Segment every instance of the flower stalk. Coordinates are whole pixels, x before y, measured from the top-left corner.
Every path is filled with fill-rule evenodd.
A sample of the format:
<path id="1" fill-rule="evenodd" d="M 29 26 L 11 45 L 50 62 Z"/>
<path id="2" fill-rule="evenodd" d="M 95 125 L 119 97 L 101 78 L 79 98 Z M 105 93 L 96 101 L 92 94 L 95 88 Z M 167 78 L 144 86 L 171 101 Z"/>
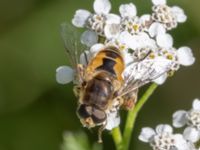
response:
<path id="1" fill-rule="evenodd" d="M 116 146 L 116 149 L 118 150 L 122 150 L 123 149 L 122 144 L 122 136 L 121 131 L 119 127 L 114 128 L 112 131 L 111 131 L 114 142 Z"/>
<path id="2" fill-rule="evenodd" d="M 121 133 L 119 128 L 115 128 L 112 132 L 113 137 L 115 144 L 117 148 L 117 150 L 128 150 L 130 143 L 131 137 L 134 127 L 137 116 L 139 112 L 143 106 L 156 89 L 158 86 L 157 84 L 153 83 L 147 90 L 136 105 L 135 108 L 129 111 L 128 114 L 126 121 L 125 127 L 123 135 L 123 137 L 121 137 Z M 119 137 L 115 137 L 118 136 L 119 134 Z"/>

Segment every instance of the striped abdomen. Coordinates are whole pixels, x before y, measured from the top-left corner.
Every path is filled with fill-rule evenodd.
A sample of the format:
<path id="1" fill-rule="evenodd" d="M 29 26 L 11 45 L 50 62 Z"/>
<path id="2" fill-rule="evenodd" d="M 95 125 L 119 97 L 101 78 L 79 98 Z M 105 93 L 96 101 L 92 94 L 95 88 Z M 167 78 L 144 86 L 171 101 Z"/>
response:
<path id="1" fill-rule="evenodd" d="M 112 75 L 116 77 L 118 80 L 122 80 L 122 79 L 121 75 L 125 68 L 123 59 L 119 50 L 114 47 L 108 47 L 102 50 L 98 53 L 97 54 L 90 62 L 87 68 L 87 71 L 92 71 L 90 72 L 99 71 L 104 71 L 108 72 Z"/>

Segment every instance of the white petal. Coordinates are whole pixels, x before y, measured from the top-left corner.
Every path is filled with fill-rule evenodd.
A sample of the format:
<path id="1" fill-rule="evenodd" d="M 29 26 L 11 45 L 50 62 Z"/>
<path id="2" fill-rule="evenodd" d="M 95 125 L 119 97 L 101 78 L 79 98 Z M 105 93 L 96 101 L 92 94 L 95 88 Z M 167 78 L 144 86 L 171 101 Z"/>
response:
<path id="1" fill-rule="evenodd" d="M 124 4 L 120 5 L 119 10 L 122 17 L 132 17 L 136 16 L 137 12 L 136 6 L 132 3 L 128 4 Z"/>
<path id="2" fill-rule="evenodd" d="M 166 0 L 152 0 L 153 4 L 156 5 L 162 5 L 166 4 Z"/>
<path id="3" fill-rule="evenodd" d="M 141 45 L 138 47 L 142 48 L 146 47 L 151 48 L 155 48 L 156 47 L 156 43 L 154 39 L 150 38 L 148 34 L 144 32 L 140 32 L 142 33 L 138 33 L 138 34 L 134 36 L 137 37 L 137 41 L 138 45 Z"/>
<path id="4" fill-rule="evenodd" d="M 118 41 L 123 44 L 127 45 L 129 48 L 131 44 L 132 46 L 132 41 L 133 43 L 132 38 L 132 37 L 128 32 L 124 31 L 125 32 L 121 32 L 118 38 Z"/>
<path id="5" fill-rule="evenodd" d="M 90 52 L 86 50 L 85 49 L 84 54 L 83 52 L 80 56 L 80 63 L 84 65 L 87 65 L 89 60 L 91 59 L 91 52 Z"/>
<path id="6" fill-rule="evenodd" d="M 107 125 L 106 123 L 105 129 L 109 130 L 113 130 L 112 129 L 119 126 L 120 122 L 120 118 L 117 111 L 113 111 L 115 112 L 111 112 L 107 114 L 107 121 L 106 119 L 107 123 Z"/>
<path id="7" fill-rule="evenodd" d="M 105 47 L 105 45 L 99 43 L 94 45 L 93 45 L 90 50 L 90 52 L 91 52 L 93 56 Z"/>
<path id="8" fill-rule="evenodd" d="M 200 137 L 199 136 L 199 130 L 198 132 L 195 128 L 189 127 L 187 127 L 184 131 L 183 135 L 185 139 L 186 139 L 194 143 L 198 141 Z"/>
<path id="9" fill-rule="evenodd" d="M 78 10 L 76 11 L 73 19 L 72 20 L 72 24 L 77 27 L 85 27 L 86 22 L 88 18 L 91 14 L 89 11 L 80 9 L 81 10 Z"/>
<path id="10" fill-rule="evenodd" d="M 149 35 L 143 32 L 140 33 L 136 34 L 138 35 L 131 35 L 128 33 L 124 33 L 124 37 L 127 37 L 123 39 L 126 44 L 129 47 L 134 50 L 138 48 L 142 48 L 146 47 L 153 48 L 156 46 L 155 43 L 155 41 L 149 37 Z"/>
<path id="11" fill-rule="evenodd" d="M 142 128 L 142 130 L 138 138 L 140 138 L 138 139 L 144 142 L 148 143 L 155 134 L 155 132 L 152 128 L 146 127 L 144 128 Z"/>
<path id="12" fill-rule="evenodd" d="M 200 100 L 198 99 L 194 99 L 193 104 L 192 103 L 193 107 L 194 110 L 199 110 L 200 112 Z"/>
<path id="13" fill-rule="evenodd" d="M 114 38 L 118 36 L 120 32 L 120 25 L 118 24 L 107 24 L 104 29 L 104 33 L 107 39 L 109 39 Z"/>
<path id="14" fill-rule="evenodd" d="M 89 47 L 90 47 L 97 43 L 98 41 L 98 37 L 97 33 L 93 31 L 88 30 L 84 32 L 81 36 L 81 43 L 87 45 Z"/>
<path id="15" fill-rule="evenodd" d="M 184 126 L 185 124 L 186 126 L 187 121 L 187 117 L 186 116 L 187 112 L 183 110 L 178 110 L 180 111 L 176 111 L 173 115 L 173 126 L 179 128 Z"/>
<path id="16" fill-rule="evenodd" d="M 167 77 L 167 73 L 164 74 L 156 79 L 152 81 L 159 85 L 162 85 L 166 80 L 168 76 Z"/>
<path id="17" fill-rule="evenodd" d="M 74 71 L 71 67 L 67 66 L 61 66 L 57 68 L 56 71 L 56 81 L 60 84 L 66 84 L 72 81 L 74 77 Z"/>
<path id="18" fill-rule="evenodd" d="M 149 14 L 146 14 L 142 15 L 139 19 L 141 23 L 143 23 L 147 21 L 150 21 L 151 17 L 151 15 Z"/>
<path id="19" fill-rule="evenodd" d="M 167 124 L 161 124 L 156 127 L 156 132 L 159 133 L 172 133 L 173 132 L 173 128 L 169 125 Z"/>
<path id="20" fill-rule="evenodd" d="M 98 14 L 108 14 L 110 12 L 111 8 L 111 4 L 109 0 L 95 0 L 93 5 L 94 9 L 94 11 Z"/>
<path id="21" fill-rule="evenodd" d="M 120 24 L 121 19 L 118 15 L 112 14 L 107 14 L 106 17 L 106 24 Z"/>
<path id="22" fill-rule="evenodd" d="M 156 38 L 157 43 L 160 47 L 165 48 L 171 48 L 173 44 L 173 39 L 171 35 L 169 34 L 158 34 Z"/>
<path id="23" fill-rule="evenodd" d="M 181 23 L 185 22 L 187 19 L 187 17 L 184 13 L 183 9 L 179 8 L 181 7 L 175 6 L 173 7 L 171 8 L 173 9 L 171 9 L 173 13 L 176 17 L 177 21 Z"/>
<path id="24" fill-rule="evenodd" d="M 178 49 L 177 53 L 179 62 L 181 65 L 188 66 L 192 65 L 195 61 L 195 59 L 193 55 L 192 50 L 188 47 L 182 47 Z"/>
<path id="25" fill-rule="evenodd" d="M 149 33 L 151 37 L 154 37 L 159 34 L 164 34 L 166 31 L 165 27 L 161 24 L 156 22 L 152 24 L 149 29 Z"/>
<path id="26" fill-rule="evenodd" d="M 131 64 L 129 63 L 133 62 L 133 58 L 131 54 L 124 50 L 123 52 L 122 50 L 123 54 L 124 57 L 123 57 L 126 65 Z"/>
<path id="27" fill-rule="evenodd" d="M 191 150 L 190 147 L 190 146 L 186 140 L 184 138 L 182 134 L 176 134 L 173 136 L 175 140 L 175 145 L 178 149 L 179 150 Z"/>

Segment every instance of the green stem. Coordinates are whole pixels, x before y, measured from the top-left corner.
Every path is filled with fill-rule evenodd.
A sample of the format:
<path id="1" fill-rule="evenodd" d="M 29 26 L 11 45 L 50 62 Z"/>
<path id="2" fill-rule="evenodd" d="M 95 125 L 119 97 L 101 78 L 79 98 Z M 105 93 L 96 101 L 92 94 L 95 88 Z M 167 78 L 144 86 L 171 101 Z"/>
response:
<path id="1" fill-rule="evenodd" d="M 117 150 L 122 150 L 122 135 L 119 127 L 117 127 L 113 129 L 111 133 L 112 133 L 112 136 Z"/>
<path id="2" fill-rule="evenodd" d="M 132 132 L 133 131 L 136 119 L 139 112 L 145 103 L 153 93 L 157 87 L 157 85 L 156 84 L 152 84 L 144 94 L 138 102 L 134 109 L 128 112 L 128 114 L 125 126 L 123 137 L 122 144 L 121 142 L 123 149 L 124 150 L 128 150 L 130 143 Z"/>

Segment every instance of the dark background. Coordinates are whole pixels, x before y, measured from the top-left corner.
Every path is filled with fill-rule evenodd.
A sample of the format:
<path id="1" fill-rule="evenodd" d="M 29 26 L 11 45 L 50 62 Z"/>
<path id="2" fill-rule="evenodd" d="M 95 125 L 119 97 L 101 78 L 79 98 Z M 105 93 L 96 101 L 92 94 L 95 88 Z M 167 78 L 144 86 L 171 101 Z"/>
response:
<path id="1" fill-rule="evenodd" d="M 65 54 L 62 41 L 60 37 L 59 28 L 60 23 L 71 20 L 75 11 L 80 8 L 83 8 L 92 11 L 92 0 L 0 0 L 0 150 L 59 150 L 63 139 L 63 131 L 69 131 L 73 133 L 83 130 L 75 113 L 77 101 L 73 95 L 72 90 L 72 84 L 63 86 L 56 83 L 55 78 L 55 70 L 58 66 L 68 64 Z M 200 0 L 168 0 L 169 5 L 178 5 L 184 8 L 185 12 L 188 16 L 188 21 L 184 24 L 180 24 L 179 27 L 171 32 L 175 40 L 175 46 L 178 47 L 186 45 L 190 46 L 193 50 L 196 60 L 195 65 L 187 68 L 182 67 L 179 71 L 155 92 L 142 110 L 138 118 L 131 143 L 132 149 L 136 150 L 143 149 L 150 149 L 148 146 L 138 141 L 137 137 L 141 128 L 145 126 L 155 127 L 158 123 L 171 123 L 172 119 L 172 113 L 179 109 L 191 109 L 192 99 L 200 97 L 200 66 L 199 62 L 200 56 L 200 17 L 199 12 Z M 137 6 L 140 15 L 151 10 L 150 6 L 151 0 L 132 0 Z M 104 132 L 104 149 L 113 148 L 111 137 L 108 132 Z M 113 7 L 113 11 L 117 13 L 118 7 L 121 3 L 132 2 L 129 0 L 112 0 Z M 92 141 L 96 140 L 95 132 L 90 132 L 84 129 L 84 131 L 88 134 Z M 122 116 L 126 116 L 123 111 Z"/>

